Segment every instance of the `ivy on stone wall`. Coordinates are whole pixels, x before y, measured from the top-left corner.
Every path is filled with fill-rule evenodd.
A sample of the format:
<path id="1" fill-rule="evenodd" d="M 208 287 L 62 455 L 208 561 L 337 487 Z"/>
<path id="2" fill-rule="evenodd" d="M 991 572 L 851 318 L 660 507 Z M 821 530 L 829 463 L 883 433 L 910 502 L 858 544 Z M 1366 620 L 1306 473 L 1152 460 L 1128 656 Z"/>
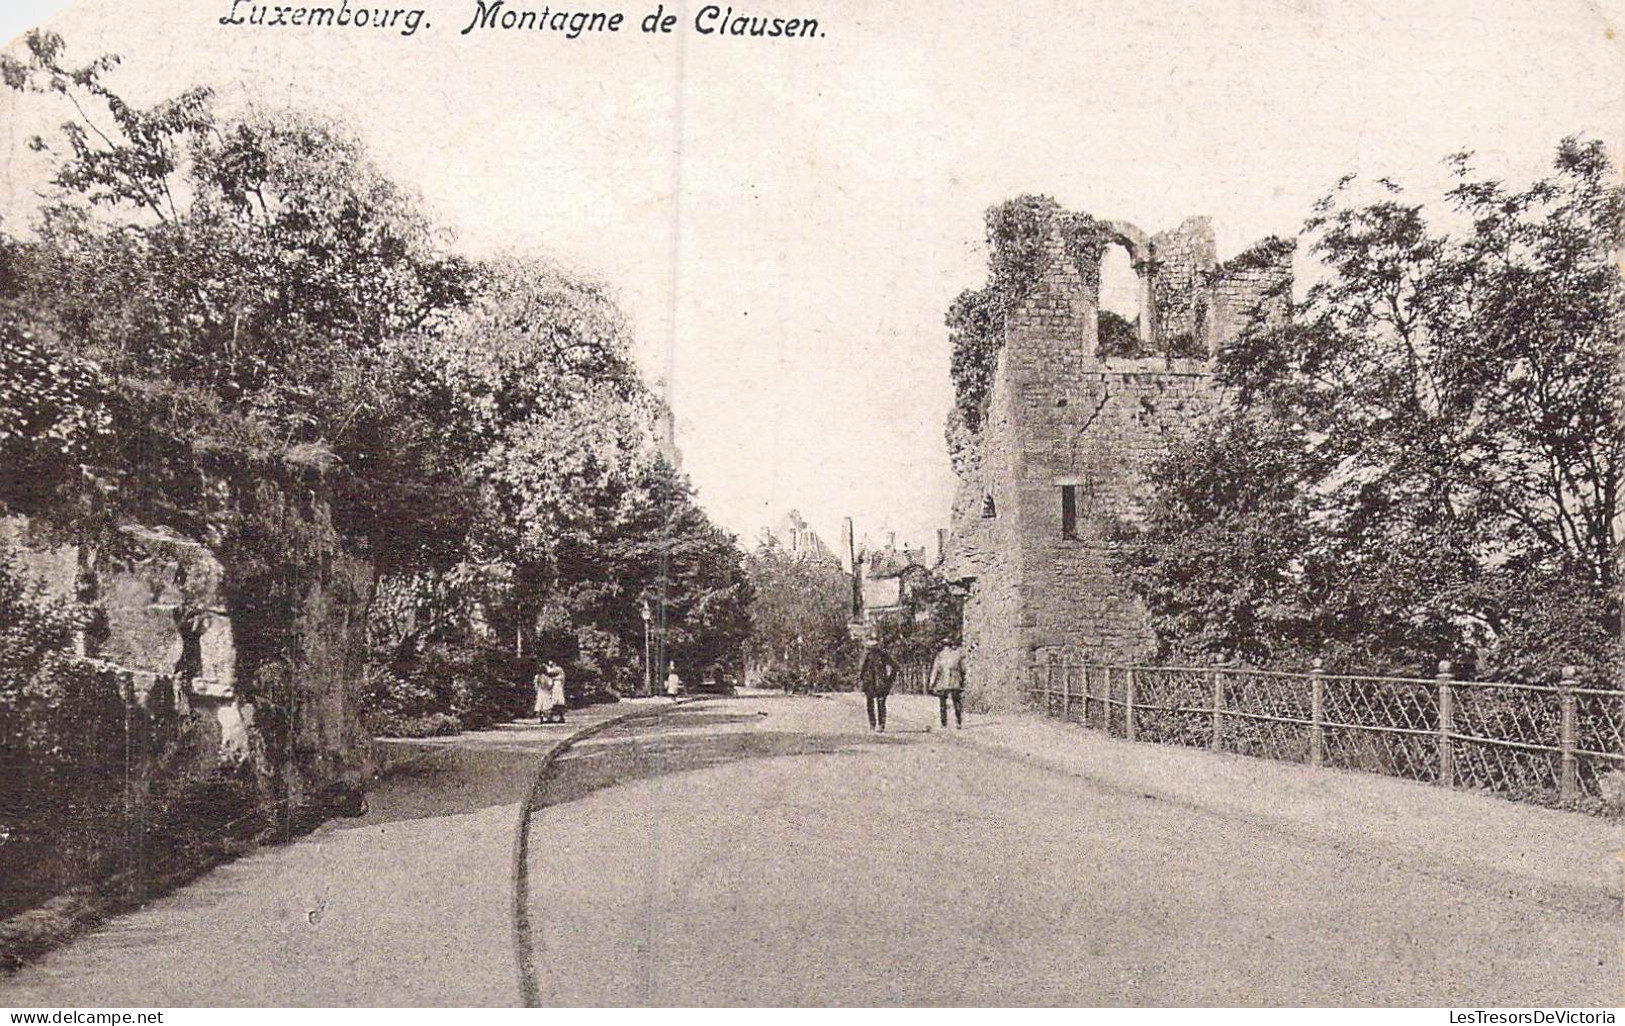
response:
<path id="1" fill-rule="evenodd" d="M 985 216 L 989 261 L 987 282 L 980 288 L 963 291 L 948 309 L 946 320 L 952 351 L 950 372 L 954 384 L 959 422 L 974 435 L 982 426 L 991 392 L 993 375 L 1003 342 L 1004 322 L 1009 312 L 1031 292 L 1045 268 L 1048 257 L 1046 243 L 1061 208 L 1047 196 L 1023 195 L 989 208 Z M 951 451 L 956 443 L 953 437 L 948 438 Z"/>
<path id="2" fill-rule="evenodd" d="M 1003 345 L 1005 318 L 1034 288 L 1054 257 L 1048 241 L 1058 230 L 1065 254 L 1083 279 L 1085 287 L 1098 289 L 1100 257 L 1113 238 L 1109 228 L 1088 214 L 1066 212 L 1049 196 L 1023 195 L 989 208 L 985 216 L 986 238 L 989 251 L 988 278 L 982 287 L 959 294 L 945 316 L 952 348 L 951 373 L 956 395 L 956 421 L 946 430 L 951 455 L 965 443 L 967 430 L 972 437 L 980 431 L 985 418 L 999 353 Z"/>
<path id="3" fill-rule="evenodd" d="M 1259 241 L 1218 268 L 1216 274 L 1221 277 L 1245 274 L 1251 272 L 1273 270 L 1296 251 L 1298 241 L 1277 236 L 1270 236 Z"/>
<path id="4" fill-rule="evenodd" d="M 1098 313 L 1098 341 L 1096 356 L 1101 359 L 1124 358 L 1135 358 L 1146 355 L 1136 321 L 1131 321 L 1112 310 L 1101 308 Z"/>
<path id="5" fill-rule="evenodd" d="M 1085 213 L 1072 213 L 1065 216 L 1061 228 L 1066 254 L 1077 270 L 1086 290 L 1097 292 L 1100 286 L 1100 262 L 1107 247 L 1114 239 L 1113 233 L 1105 224 Z"/>

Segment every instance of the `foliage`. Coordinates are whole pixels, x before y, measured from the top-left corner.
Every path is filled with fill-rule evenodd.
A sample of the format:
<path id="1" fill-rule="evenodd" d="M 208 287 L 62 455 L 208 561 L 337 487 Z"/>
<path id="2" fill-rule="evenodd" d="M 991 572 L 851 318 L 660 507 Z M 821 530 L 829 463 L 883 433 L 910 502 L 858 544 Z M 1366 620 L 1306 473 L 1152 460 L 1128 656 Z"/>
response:
<path id="1" fill-rule="evenodd" d="M 925 567 L 912 566 L 904 573 L 901 612 L 880 619 L 876 636 L 885 652 L 900 663 L 931 660 L 945 646 L 959 641 L 962 629 L 962 600 L 939 574 Z"/>
<path id="2" fill-rule="evenodd" d="M 323 402 L 386 337 L 422 326 L 463 296 L 465 264 L 440 253 L 436 234 L 406 195 L 377 170 L 354 139 L 293 112 L 252 110 L 238 119 L 221 119 L 208 89 L 194 89 L 142 111 L 113 93 L 102 79 L 117 59 L 103 57 L 81 68 L 67 67 L 61 37 L 36 31 L 27 37 L 27 61 L 6 57 L 2 66 L 8 86 L 66 97 L 80 116 L 62 126 L 63 152 L 36 138 L 35 147 L 55 154 L 58 195 L 41 213 L 43 271 L 65 295 L 52 311 L 75 339 L 116 373 L 134 370 L 208 388 L 257 413 L 293 438 L 336 435 L 350 408 Z"/>
<path id="3" fill-rule="evenodd" d="M 470 490 L 468 528 L 456 547 L 441 550 L 442 564 L 415 572 L 413 628 L 401 633 L 387 659 L 395 663 L 430 632 L 467 639 L 478 632 L 478 619 L 498 637 L 514 639 L 516 654 L 528 659 L 551 658 L 565 665 L 573 687 L 631 691 L 643 677 L 642 603 L 666 604 L 668 657 L 688 663 L 735 659 L 747 629 L 738 547 L 696 506 L 691 486 L 660 456 L 653 429 L 664 409 L 635 373 L 623 318 L 603 286 L 554 266 L 515 259 L 478 267 L 471 303 L 434 334 L 409 337 L 391 349 L 409 403 L 425 420 L 441 425 L 441 441 L 460 455 Z"/>
<path id="4" fill-rule="evenodd" d="M 1002 344 L 1005 318 L 1035 286 L 1048 260 L 1046 244 L 1059 207 L 1046 196 L 1024 195 L 989 208 L 985 216 L 989 261 L 988 279 L 983 288 L 963 291 L 950 307 L 946 319 L 952 350 L 950 372 L 955 387 L 957 412 L 972 432 L 980 430 L 991 393 L 993 375 Z"/>
<path id="5" fill-rule="evenodd" d="M 1139 357 L 1144 354 L 1144 348 L 1140 339 L 1137 321 L 1131 321 L 1112 310 L 1101 308 L 1099 312 L 1099 337 L 1097 356 L 1102 359 Z"/>
<path id="6" fill-rule="evenodd" d="M 768 534 L 747 558 L 745 568 L 755 596 L 750 608 L 753 627 L 747 651 L 754 665 L 776 682 L 767 686 L 790 684 L 792 691 L 823 669 L 850 665 L 854 660 L 854 645 L 847 628 L 852 602 L 852 580 L 836 561 L 800 558 L 785 549 L 775 536 Z"/>
<path id="7" fill-rule="evenodd" d="M 1305 613 L 1298 599 L 1302 555 L 1309 543 L 1308 504 L 1294 457 L 1300 443 L 1288 427 L 1277 421 L 1233 411 L 1196 437 L 1178 440 L 1147 469 L 1148 495 L 1139 525 L 1119 524 L 1117 554 L 1137 592 L 1153 612 L 1154 626 L 1170 653 L 1188 658 L 1201 653 L 1228 653 L 1259 664 L 1270 661 L 1306 632 Z"/>
<path id="8" fill-rule="evenodd" d="M 950 306 L 945 319 L 951 346 L 950 374 L 955 387 L 956 402 L 947 431 L 949 450 L 957 461 L 969 435 L 980 432 L 987 412 L 998 356 L 1003 345 L 1006 319 L 1031 293 L 1056 256 L 1063 256 L 1078 272 L 1086 289 L 1099 287 L 1099 261 L 1106 247 L 1117 240 L 1113 230 L 1088 214 L 1064 212 L 1051 197 L 1026 194 L 989 208 L 984 216 L 989 254 L 988 275 L 983 287 L 963 291 Z M 1099 356 L 1145 355 L 1133 324 L 1109 311 L 1101 310 Z M 1061 243 L 1059 254 L 1049 243 L 1057 235 Z"/>
<path id="9" fill-rule="evenodd" d="M 1559 147 L 1553 174 L 1520 190 L 1474 178 L 1466 156 L 1452 158 L 1457 180 L 1448 200 L 1465 230 L 1445 234 L 1390 181 L 1374 203 L 1348 203 L 1349 177 L 1319 205 L 1306 228 L 1326 272 L 1285 326 L 1256 320 L 1218 356 L 1217 371 L 1235 406 L 1157 464 L 1145 524 L 1128 530 L 1125 554 L 1166 645 L 1292 660 L 1322 649 L 1366 666 L 1426 671 L 1434 658 L 1450 657 L 1482 674 L 1552 677 L 1563 663 L 1580 663 L 1599 677 L 1619 654 L 1618 536 L 1620 348 L 1625 295 L 1615 262 L 1625 224 L 1625 196 L 1600 144 L 1568 140 Z"/>
<path id="10" fill-rule="evenodd" d="M 556 608 L 574 624 L 590 624 L 597 630 L 576 632 L 572 640 L 579 670 L 621 694 L 630 691 L 642 678 L 643 607 L 647 604 L 657 629 L 663 622 L 665 631 L 654 638 L 653 663 L 658 668 L 675 661 L 683 678 L 691 679 L 713 664 L 738 665 L 750 630 L 751 587 L 736 540 L 713 524 L 695 501 L 692 485 L 661 457 L 645 464 L 624 490 L 602 494 L 599 509 L 575 522 L 560 536 L 554 590 Z"/>
<path id="11" fill-rule="evenodd" d="M 300 596 L 341 553 L 363 554 L 377 569 L 386 601 L 374 612 L 369 679 L 399 684 L 399 696 L 376 695 L 382 708 L 408 708 L 427 686 L 434 711 L 472 723 L 492 714 L 461 680 L 484 673 L 493 638 L 516 658 L 533 661 L 543 647 L 577 660 L 571 675 L 626 687 L 642 654 L 640 598 L 664 600 L 673 655 L 714 661 L 738 650 L 748 626 L 739 550 L 696 506 L 691 487 L 661 461 L 652 430 L 663 409 L 634 369 L 625 321 L 605 286 L 553 265 L 510 258 L 477 264 L 457 256 L 411 195 L 383 176 L 353 136 L 296 112 L 254 108 L 226 117 L 202 88 L 142 110 L 107 85 L 116 57 L 70 67 L 61 37 L 37 32 L 0 69 L 9 88 L 61 96 L 75 114 L 56 140 L 33 143 L 56 158 L 53 185 L 27 240 L 6 238 L 0 252 L 4 312 L 40 345 L 0 369 L 0 386 L 19 393 L 30 446 L 55 458 L 53 482 L 77 480 L 79 464 L 94 456 L 121 511 L 215 540 L 227 567 L 229 606 L 255 626 L 239 634 L 241 688 L 280 710 L 292 675 Z M 295 729 L 267 713 L 256 725 L 274 732 Z M 69 408 L 100 418 L 84 425 L 62 421 Z M 22 493 L 10 480 L 0 500 L 16 506 Z"/>
<path id="12" fill-rule="evenodd" d="M 532 692 L 529 678 L 535 670 L 514 658 L 509 650 L 487 643 L 460 641 L 428 645 L 394 670 L 383 668 L 369 676 L 366 702 L 369 724 L 378 735 L 408 737 L 433 736 L 484 727 L 524 715 L 529 711 Z"/>
<path id="13" fill-rule="evenodd" d="M 53 893 L 59 881 L 73 879 L 79 871 L 105 870 L 117 854 L 105 837 L 97 842 L 96 829 L 109 827 L 108 796 L 120 790 L 122 763 L 111 765 L 112 753 L 121 753 L 124 704 L 113 676 L 70 654 L 72 635 L 87 619 L 84 609 L 50 599 L 39 584 L 30 581 L 10 550 L 0 550 L 0 736 L 7 740 L 0 748 L 0 869 L 0 919 Z"/>
<path id="14" fill-rule="evenodd" d="M 43 492 L 60 485 L 63 474 L 104 447 L 112 431 L 106 406 L 107 386 L 96 363 L 70 356 L 39 340 L 28 326 L 11 317 L 0 315 L 0 459 L 14 479 L 7 492 Z"/>

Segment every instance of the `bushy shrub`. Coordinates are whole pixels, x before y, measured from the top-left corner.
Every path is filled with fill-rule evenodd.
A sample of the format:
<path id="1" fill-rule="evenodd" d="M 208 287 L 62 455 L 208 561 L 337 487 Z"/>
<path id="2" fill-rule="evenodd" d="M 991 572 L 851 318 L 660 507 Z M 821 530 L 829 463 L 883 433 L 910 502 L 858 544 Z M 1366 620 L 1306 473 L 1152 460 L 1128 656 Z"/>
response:
<path id="1" fill-rule="evenodd" d="M 112 841 L 122 836 L 118 800 L 124 781 L 125 708 L 117 676 L 68 652 L 73 633 L 85 615 L 76 605 L 49 600 L 40 585 L 28 581 L 13 554 L 0 549 L 0 740 L 0 889 L 0 917 L 28 907 L 79 880 L 112 871 L 120 851 Z"/>
<path id="2" fill-rule="evenodd" d="M 107 407 L 108 386 L 98 364 L 72 356 L 38 337 L 33 329 L 0 312 L 0 466 L 7 468 L 0 482 L 0 499 L 19 509 L 38 509 L 65 480 L 78 475 L 80 464 L 98 455 L 110 441 L 112 422 Z"/>
<path id="3" fill-rule="evenodd" d="M 491 645 L 476 642 L 461 644 L 442 643 L 429 646 L 407 665 L 394 670 L 379 669 L 370 680 L 364 696 L 368 728 L 378 736 L 432 736 L 477 729 L 516 718 L 529 712 L 533 695 L 531 680 L 535 672 L 533 662 Z"/>

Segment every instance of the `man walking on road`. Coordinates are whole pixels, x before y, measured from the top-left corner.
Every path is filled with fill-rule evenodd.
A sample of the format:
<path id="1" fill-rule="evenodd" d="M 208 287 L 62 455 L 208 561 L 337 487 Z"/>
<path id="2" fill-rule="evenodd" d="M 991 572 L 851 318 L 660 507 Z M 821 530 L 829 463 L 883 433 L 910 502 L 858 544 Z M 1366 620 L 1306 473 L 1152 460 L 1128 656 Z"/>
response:
<path id="1" fill-rule="evenodd" d="M 882 651 L 876 638 L 869 637 L 864 640 L 864 649 L 859 661 L 857 673 L 865 697 L 870 728 L 884 733 L 886 724 L 886 702 L 898 669 L 894 661 Z"/>
<path id="2" fill-rule="evenodd" d="M 933 663 L 929 684 L 930 691 L 939 697 L 941 724 L 944 729 L 948 724 L 948 707 L 951 699 L 957 729 L 963 729 L 962 703 L 964 683 L 963 655 L 957 639 L 952 639 L 936 656 Z"/>

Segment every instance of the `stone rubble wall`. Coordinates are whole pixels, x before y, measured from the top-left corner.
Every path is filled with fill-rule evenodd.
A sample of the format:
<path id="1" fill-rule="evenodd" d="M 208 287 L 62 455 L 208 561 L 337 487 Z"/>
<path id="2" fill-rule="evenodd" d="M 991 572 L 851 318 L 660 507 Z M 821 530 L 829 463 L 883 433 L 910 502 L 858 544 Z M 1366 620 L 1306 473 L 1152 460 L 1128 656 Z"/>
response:
<path id="1" fill-rule="evenodd" d="M 369 743 L 360 720 L 362 665 L 373 578 L 372 564 L 335 547 L 300 570 L 304 579 L 292 613 L 291 645 L 275 661 L 293 669 L 290 682 L 278 695 L 253 693 L 258 667 L 247 665 L 240 641 L 245 629 L 254 634 L 253 612 L 231 609 L 229 552 L 169 528 L 89 517 L 68 526 L 11 514 L 0 518 L 0 545 L 13 552 L 20 568 L 53 599 L 80 602 L 91 610 L 91 621 L 76 641 L 77 654 L 125 679 L 127 699 L 149 714 L 187 719 L 201 748 L 195 771 L 200 775 L 249 763 L 265 788 L 275 787 L 280 800 L 298 805 L 335 785 L 358 787 L 368 771 Z M 289 727 L 279 744 L 269 745 L 256 722 L 269 715 Z M 331 533 L 326 520 L 310 527 Z"/>
<path id="2" fill-rule="evenodd" d="M 1207 313 L 1210 303 L 1207 275 L 1216 262 L 1214 234 L 1210 219 L 1203 217 L 1191 217 L 1174 230 L 1152 236 L 1152 247 L 1156 268 L 1153 288 L 1160 338 L 1166 342 L 1184 338 L 1205 349 L 1209 341 L 1207 334 Z"/>
<path id="3" fill-rule="evenodd" d="M 1249 325 L 1255 316 L 1262 316 L 1267 323 L 1280 324 L 1290 316 L 1290 289 L 1293 281 L 1292 264 L 1296 249 L 1292 244 L 1271 239 L 1262 241 L 1231 260 L 1213 268 L 1209 277 L 1206 334 L 1215 347 L 1234 338 Z"/>
<path id="4" fill-rule="evenodd" d="M 1119 659 L 1148 655 L 1156 643 L 1143 608 L 1111 561 L 1113 525 L 1135 517 L 1144 464 L 1215 409 L 1220 400 L 1207 358 L 1098 359 L 1099 270 L 1074 266 L 1058 233 L 1048 240 L 1039 280 L 1008 319 L 985 424 L 956 467 L 961 480 L 951 519 L 949 576 L 975 578 L 965 610 L 968 692 L 973 708 L 1015 708 L 1025 703 L 1027 665 L 1055 649 Z M 1286 316 L 1291 277 L 1291 248 L 1271 239 L 1223 266 L 1216 265 L 1212 226 L 1207 218 L 1191 218 L 1173 231 L 1150 236 L 1153 318 L 1163 343 L 1185 332 L 1208 355 L 1239 332 L 1257 308 L 1272 318 Z M 1076 537 L 1063 536 L 1061 490 L 1069 486 L 1076 497 Z M 996 517 L 982 517 L 984 497 L 992 495 Z"/>

